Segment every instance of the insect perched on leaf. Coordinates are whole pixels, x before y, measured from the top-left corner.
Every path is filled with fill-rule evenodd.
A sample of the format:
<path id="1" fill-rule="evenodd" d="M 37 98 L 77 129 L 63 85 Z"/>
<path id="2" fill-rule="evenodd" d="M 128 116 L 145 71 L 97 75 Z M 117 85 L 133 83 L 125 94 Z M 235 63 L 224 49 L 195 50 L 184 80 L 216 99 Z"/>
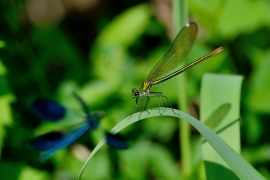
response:
<path id="1" fill-rule="evenodd" d="M 161 97 L 164 103 L 165 98 L 170 105 L 170 102 L 167 97 L 160 92 L 149 92 L 152 87 L 164 82 L 178 75 L 199 63 L 211 57 L 212 56 L 222 52 L 223 48 L 219 47 L 208 54 L 202 57 L 186 66 L 175 71 L 170 73 L 175 68 L 184 60 L 190 51 L 194 43 L 197 34 L 198 28 L 197 24 L 194 22 L 190 22 L 185 25 L 178 34 L 172 43 L 167 51 L 154 67 L 149 74 L 142 84 L 139 90 L 132 88 L 132 97 L 136 99 L 136 105 L 133 110 L 132 115 L 136 109 L 138 105 L 138 99 L 140 98 L 144 105 L 143 111 L 141 113 L 146 110 L 147 105 L 150 97 L 155 97 L 159 98 L 159 107 L 160 109 L 160 99 Z M 143 96 L 147 98 L 146 102 L 142 98 Z M 159 110 L 160 116 L 162 114 Z"/>
<path id="2" fill-rule="evenodd" d="M 35 149 L 40 151 L 44 151 L 43 156 L 42 154 L 42 159 L 46 159 L 50 157 L 60 150 L 68 146 L 75 141 L 84 134 L 89 131 L 93 131 L 99 127 L 100 121 L 105 115 L 101 112 L 96 112 L 90 113 L 89 109 L 83 100 L 75 93 L 72 93 L 81 106 L 85 115 L 85 122 L 77 128 L 70 130 L 71 125 L 69 128 L 64 128 L 47 133 L 34 138 L 30 142 L 31 146 Z M 67 110 L 61 105 L 55 102 L 49 100 L 43 99 L 36 99 L 31 105 L 31 110 L 40 118 L 48 121 L 55 122 L 60 120 L 67 115 Z M 125 142 L 121 136 L 117 134 L 113 134 L 109 132 L 105 131 L 105 136 L 107 144 L 113 148 L 124 149 L 128 148 L 128 144 Z"/>

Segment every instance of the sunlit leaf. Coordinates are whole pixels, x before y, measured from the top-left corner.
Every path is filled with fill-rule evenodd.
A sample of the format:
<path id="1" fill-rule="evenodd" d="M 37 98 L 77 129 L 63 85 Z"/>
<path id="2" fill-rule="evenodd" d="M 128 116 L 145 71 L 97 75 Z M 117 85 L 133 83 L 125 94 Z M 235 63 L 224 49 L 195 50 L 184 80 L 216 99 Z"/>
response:
<path id="1" fill-rule="evenodd" d="M 219 107 L 223 104 L 226 103 L 230 105 L 231 109 L 228 113 L 224 119 L 214 130 L 220 129 L 238 119 L 239 119 L 239 113 L 241 85 L 243 78 L 242 76 L 228 75 L 206 74 L 203 78 L 202 84 L 201 101 L 201 118 L 202 122 L 209 121 L 209 114 L 211 114 L 210 119 L 211 118 L 215 118 L 220 116 L 224 116 L 224 113 L 212 114 L 213 110 Z M 228 164 L 224 162 L 220 156 L 208 143 L 202 144 L 202 152 L 204 161 L 214 162 L 212 163 L 207 163 L 212 166 L 208 168 L 206 163 L 207 180 L 211 178 L 207 176 L 210 176 L 213 180 L 221 176 L 217 171 L 213 170 L 214 166 L 212 165 L 218 164 L 223 166 L 228 167 Z M 240 153 L 240 133 L 239 122 L 236 122 L 231 126 L 219 133 L 218 136 L 222 138 L 229 146 L 237 152 Z M 219 166 L 215 166 L 219 169 L 220 170 Z"/>

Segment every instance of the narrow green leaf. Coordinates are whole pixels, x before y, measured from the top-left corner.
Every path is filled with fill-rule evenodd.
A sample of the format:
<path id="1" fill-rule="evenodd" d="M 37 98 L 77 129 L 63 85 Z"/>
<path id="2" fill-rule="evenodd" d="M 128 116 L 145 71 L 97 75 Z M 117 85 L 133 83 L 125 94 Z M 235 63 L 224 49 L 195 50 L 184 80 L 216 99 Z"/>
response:
<path id="1" fill-rule="evenodd" d="M 210 129 L 214 130 L 222 121 L 225 117 L 229 111 L 231 106 L 229 103 L 226 103 L 222 105 L 215 110 L 204 122 L 204 124 L 210 128 Z"/>
<path id="2" fill-rule="evenodd" d="M 171 116 L 183 119 L 187 121 L 199 131 L 202 135 L 215 150 L 222 158 L 239 178 L 245 180 L 255 179 L 258 180 L 264 179 L 262 175 L 260 174 L 248 163 L 238 154 L 219 137 L 212 131 L 200 121 L 185 113 L 178 110 L 174 109 L 174 113 L 171 108 L 166 108 L 163 110 L 167 110 L 163 114 L 163 116 Z M 121 130 L 130 125 L 136 122 L 147 118 L 160 116 L 158 107 L 157 109 L 152 109 L 148 110 L 149 114 L 145 112 L 141 115 L 141 119 L 138 118 L 140 112 L 132 115 L 132 117 L 128 117 L 123 120 L 114 127 L 110 132 L 117 133 Z M 104 137 L 98 144 L 92 152 L 86 161 L 79 175 L 78 179 L 80 179 L 85 168 L 91 159 L 95 154 L 102 146 L 106 142 Z"/>

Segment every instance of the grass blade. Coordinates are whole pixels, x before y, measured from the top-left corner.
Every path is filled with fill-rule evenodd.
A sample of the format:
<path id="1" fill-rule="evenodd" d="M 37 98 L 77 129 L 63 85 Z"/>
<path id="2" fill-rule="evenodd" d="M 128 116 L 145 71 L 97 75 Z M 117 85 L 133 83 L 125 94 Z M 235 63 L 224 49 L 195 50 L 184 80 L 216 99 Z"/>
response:
<path id="1" fill-rule="evenodd" d="M 175 109 L 174 110 L 176 114 L 173 113 L 171 108 L 167 108 L 163 115 L 164 116 L 172 116 L 186 120 L 188 122 L 201 133 L 201 134 L 215 150 L 228 165 L 239 178 L 244 180 L 248 180 L 252 179 L 261 180 L 265 178 L 260 174 L 248 163 L 238 154 L 219 137 L 205 125 L 201 122 L 193 117 L 185 113 Z M 114 134 L 118 132 L 128 126 L 140 120 L 138 116 L 140 112 L 137 113 L 133 114 L 131 118 L 127 117 L 115 126 L 110 132 Z M 91 159 L 94 155 L 102 146 L 105 143 L 105 139 L 103 138 L 92 152 L 86 161 L 79 175 L 78 179 L 80 179 L 84 170 Z M 144 112 L 141 116 L 141 120 L 152 117 L 156 117 L 160 116 L 158 107 L 157 109 L 153 109 L 147 110 L 151 113 Z"/>

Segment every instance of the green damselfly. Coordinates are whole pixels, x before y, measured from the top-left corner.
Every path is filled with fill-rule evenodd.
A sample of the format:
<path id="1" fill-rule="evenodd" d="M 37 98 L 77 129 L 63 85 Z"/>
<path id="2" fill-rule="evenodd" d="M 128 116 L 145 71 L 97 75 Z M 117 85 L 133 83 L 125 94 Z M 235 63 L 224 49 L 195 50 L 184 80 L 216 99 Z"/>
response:
<path id="1" fill-rule="evenodd" d="M 159 97 L 159 108 L 160 106 L 160 98 L 162 98 L 164 104 L 164 100 L 165 98 L 170 105 L 171 106 L 169 99 L 160 92 L 150 92 L 151 88 L 174 77 L 178 75 L 199 63 L 221 52 L 224 49 L 221 47 L 217 48 L 208 54 L 200 58 L 186 66 L 169 74 L 168 73 L 180 64 L 186 57 L 190 51 L 195 41 L 198 29 L 198 25 L 194 22 L 190 22 L 185 25 L 178 34 L 172 43 L 167 51 L 154 67 L 148 76 L 144 81 L 141 86 L 139 90 L 132 88 L 132 97 L 136 99 L 136 105 L 133 110 L 132 115 L 137 108 L 138 102 L 139 97 L 144 104 L 143 112 L 145 111 L 150 97 Z M 141 97 L 147 97 L 146 101 Z M 161 115 L 163 114 L 159 111 Z"/>

